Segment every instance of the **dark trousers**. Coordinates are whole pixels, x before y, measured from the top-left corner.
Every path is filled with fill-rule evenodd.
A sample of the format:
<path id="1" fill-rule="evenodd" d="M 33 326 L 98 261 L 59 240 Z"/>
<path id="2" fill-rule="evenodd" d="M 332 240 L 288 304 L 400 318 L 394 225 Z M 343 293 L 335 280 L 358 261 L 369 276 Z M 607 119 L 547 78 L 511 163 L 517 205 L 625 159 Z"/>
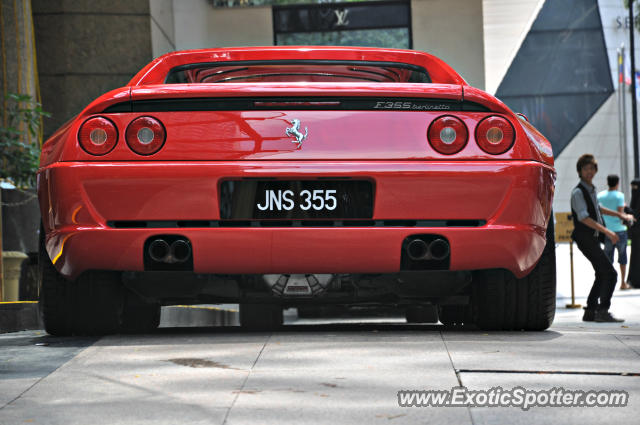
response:
<path id="1" fill-rule="evenodd" d="M 629 263 L 629 270 L 628 274 L 627 281 L 632 287 L 636 288 L 640 288 L 640 225 L 638 223 L 629 229 L 629 237 L 631 240 L 631 255 Z"/>
<path id="2" fill-rule="evenodd" d="M 587 300 L 587 309 L 601 309 L 606 311 L 610 308 L 611 300 L 617 281 L 617 273 L 602 249 L 598 240 L 591 234 L 586 234 L 574 233 L 573 237 L 579 249 L 591 263 L 595 272 L 595 279 Z"/>

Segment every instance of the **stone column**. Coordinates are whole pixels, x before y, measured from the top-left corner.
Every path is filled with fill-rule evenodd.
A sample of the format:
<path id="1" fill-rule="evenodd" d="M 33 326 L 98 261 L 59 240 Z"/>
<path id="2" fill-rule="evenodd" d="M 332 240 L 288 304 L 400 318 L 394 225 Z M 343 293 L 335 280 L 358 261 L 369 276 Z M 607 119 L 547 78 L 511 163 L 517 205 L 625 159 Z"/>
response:
<path id="1" fill-rule="evenodd" d="M 34 99 L 38 99 L 38 89 L 37 70 L 31 6 L 31 0 L 0 0 L 0 67 L 1 71 L 0 89 L 2 93 L 2 121 L 0 125 L 7 126 L 7 120 L 5 112 L 7 104 L 5 98 L 8 93 L 27 94 Z M 25 142 L 32 143 L 38 143 L 37 139 L 28 134 Z"/>
<path id="2" fill-rule="evenodd" d="M 150 7 L 149 0 L 33 0 L 33 15 L 43 109 L 51 113 L 53 117 L 45 120 L 45 138 L 50 135 L 65 122 L 80 112 L 88 103 L 107 91 L 126 85 L 133 75 L 152 59 Z"/>
<path id="3" fill-rule="evenodd" d="M 6 97 L 9 93 L 30 95 L 34 100 L 39 98 L 36 58 L 31 6 L 31 0 L 0 0 L 0 126 L 9 127 L 9 121 L 7 115 L 7 102 Z M 0 301 L 6 300 L 3 289 L 5 281 L 4 276 L 6 271 L 3 262 L 3 256 L 15 253 L 3 253 L 3 249 L 10 249 L 3 242 L 2 198 L 0 195 Z M 38 144 L 42 138 L 32 136 L 29 132 L 25 131 L 25 143 Z"/>

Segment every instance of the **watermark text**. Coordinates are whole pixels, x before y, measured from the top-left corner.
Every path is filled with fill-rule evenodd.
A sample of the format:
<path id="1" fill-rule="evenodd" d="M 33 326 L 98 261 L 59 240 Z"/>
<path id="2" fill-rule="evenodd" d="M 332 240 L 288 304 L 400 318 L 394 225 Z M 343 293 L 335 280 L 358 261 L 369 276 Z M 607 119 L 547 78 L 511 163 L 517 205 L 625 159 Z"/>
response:
<path id="1" fill-rule="evenodd" d="M 399 407 L 518 407 L 525 411 L 533 407 L 624 407 L 628 405 L 629 395 L 627 391 L 610 391 L 604 390 L 594 391 L 570 390 L 560 387 L 556 387 L 546 390 L 531 390 L 520 386 L 508 389 L 497 386 L 487 390 L 470 390 L 465 387 L 454 387 L 449 390 L 426 390 L 422 391 L 402 390 L 397 393 Z"/>

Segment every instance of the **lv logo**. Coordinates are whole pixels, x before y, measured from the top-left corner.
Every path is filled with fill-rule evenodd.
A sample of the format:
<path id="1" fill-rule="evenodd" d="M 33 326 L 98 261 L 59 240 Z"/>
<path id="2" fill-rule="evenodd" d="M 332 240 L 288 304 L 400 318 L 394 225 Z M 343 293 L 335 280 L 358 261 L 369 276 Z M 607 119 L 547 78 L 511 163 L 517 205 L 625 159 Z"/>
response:
<path id="1" fill-rule="evenodd" d="M 348 22 L 347 17 L 349 10 L 347 9 L 343 9 L 339 10 L 334 10 L 334 12 L 336 16 L 337 21 L 335 25 L 334 26 L 336 27 L 341 26 L 345 26 L 349 24 L 349 20 Z"/>

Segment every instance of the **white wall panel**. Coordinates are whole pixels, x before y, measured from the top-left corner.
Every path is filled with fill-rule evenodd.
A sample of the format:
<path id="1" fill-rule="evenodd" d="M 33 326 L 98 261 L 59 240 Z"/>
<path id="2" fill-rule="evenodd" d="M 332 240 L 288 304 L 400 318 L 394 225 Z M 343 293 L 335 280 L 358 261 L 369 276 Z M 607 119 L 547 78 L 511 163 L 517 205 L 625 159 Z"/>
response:
<path id="1" fill-rule="evenodd" d="M 485 88 L 485 79 L 482 0 L 412 0 L 411 5 L 413 40 L 413 49 L 428 52 L 442 59 L 454 68 L 470 84 L 481 89 Z"/>
<path id="2" fill-rule="evenodd" d="M 173 0 L 149 0 L 150 10 L 152 53 L 153 57 L 155 58 L 165 53 L 175 50 L 175 36 L 174 23 Z"/>
<path id="3" fill-rule="evenodd" d="M 611 174 L 622 175 L 619 121 L 621 114 L 618 105 L 618 95 L 617 90 L 603 105 L 556 159 L 556 168 L 558 176 L 554 205 L 555 211 L 569 211 L 569 202 L 571 190 L 577 183 L 577 173 L 575 167 L 576 162 L 580 155 L 587 153 L 594 154 L 599 164 L 599 170 L 594 182 L 599 191 L 606 189 L 606 175 Z M 629 30 L 619 26 L 619 21 L 624 19 L 629 13 L 620 0 L 599 0 L 598 4 L 600 9 L 603 31 L 614 89 L 618 90 L 617 49 L 624 43 L 628 49 L 629 41 Z M 627 182 L 633 178 L 633 158 L 630 93 L 627 86 L 626 99 L 627 135 L 626 143 L 627 149 L 626 161 L 628 173 Z M 640 59 L 640 33 L 636 30 L 636 58 Z M 629 202 L 629 192 L 628 187 L 620 187 L 626 193 L 626 201 Z M 638 59 L 636 67 L 640 65 Z"/>
<path id="4" fill-rule="evenodd" d="M 554 204 L 554 212 L 570 212 L 570 200 L 571 192 L 578 182 L 576 163 L 579 157 L 585 153 L 590 153 L 596 156 L 599 170 L 594 180 L 595 186 L 600 190 L 606 189 L 606 175 L 611 174 L 620 174 L 620 155 L 618 123 L 618 111 L 616 94 L 614 93 L 601 107 L 556 160 L 555 166 L 557 173 L 557 177 Z"/>
<path id="5" fill-rule="evenodd" d="M 494 94 L 508 69 L 520 46 L 536 17 L 539 10 L 545 0 L 483 0 L 484 35 L 485 86 L 487 92 Z"/>
<path id="6" fill-rule="evenodd" d="M 174 0 L 173 5 L 174 9 L 176 40 L 176 46 L 177 50 L 222 47 L 247 46 L 264 46 L 273 45 L 273 29 L 271 7 L 231 8 L 213 8 L 210 3 L 205 0 Z"/>

